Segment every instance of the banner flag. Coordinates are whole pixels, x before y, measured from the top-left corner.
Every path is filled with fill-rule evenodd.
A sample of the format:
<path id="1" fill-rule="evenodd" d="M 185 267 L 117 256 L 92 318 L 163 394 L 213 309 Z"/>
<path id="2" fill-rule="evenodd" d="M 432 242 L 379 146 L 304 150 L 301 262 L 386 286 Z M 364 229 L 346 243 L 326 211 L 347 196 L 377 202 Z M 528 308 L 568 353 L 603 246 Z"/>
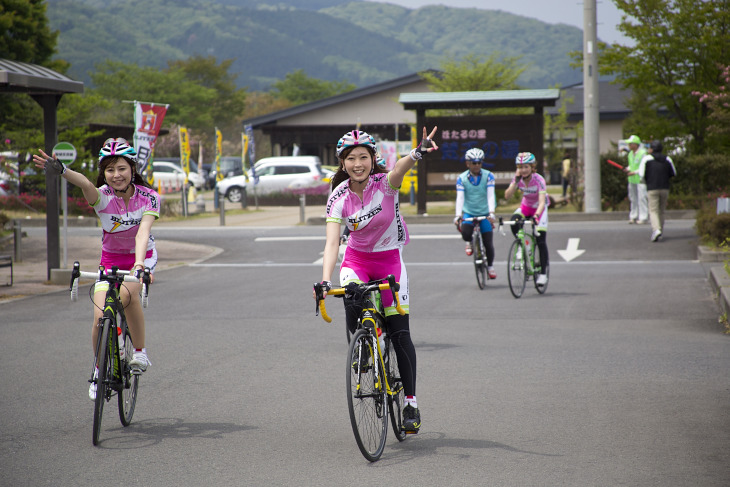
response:
<path id="1" fill-rule="evenodd" d="M 190 148 L 188 128 L 180 126 L 179 129 L 180 151 L 181 162 L 181 166 L 184 172 L 186 177 L 185 184 L 188 185 L 188 177 L 190 170 Z"/>
<path id="2" fill-rule="evenodd" d="M 254 180 L 254 184 L 258 183 L 258 178 L 256 175 L 254 166 L 255 156 L 255 152 L 254 135 L 253 130 L 250 124 L 244 127 L 248 144 L 249 159 L 249 163 L 251 171 L 251 174 Z"/>
<path id="3" fill-rule="evenodd" d="M 242 167 L 246 182 L 248 183 L 249 179 L 249 175 L 246 169 L 246 156 L 248 149 L 248 137 L 242 132 L 242 158 L 241 156 L 242 162 Z"/>
<path id="4" fill-rule="evenodd" d="M 141 175 L 147 169 L 147 179 L 151 184 L 153 180 L 152 169 L 152 165 L 148 163 L 152 160 L 155 143 L 158 136 L 169 105 L 160 105 L 152 103 L 144 103 L 135 101 L 135 112 L 134 116 L 135 124 L 135 128 L 133 144 L 138 154 L 138 159 L 137 170 Z"/>
<path id="5" fill-rule="evenodd" d="M 222 173 L 221 168 L 220 161 L 222 154 L 222 133 L 216 126 L 215 130 L 216 142 L 215 158 L 216 176 L 216 181 L 222 181 L 225 175 Z"/>

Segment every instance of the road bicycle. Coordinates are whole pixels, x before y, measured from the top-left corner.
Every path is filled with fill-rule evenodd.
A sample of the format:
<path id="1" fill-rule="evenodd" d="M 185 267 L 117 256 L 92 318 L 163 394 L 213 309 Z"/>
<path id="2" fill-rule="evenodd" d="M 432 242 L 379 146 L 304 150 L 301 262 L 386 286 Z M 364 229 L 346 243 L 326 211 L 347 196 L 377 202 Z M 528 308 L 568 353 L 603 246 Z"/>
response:
<path id="1" fill-rule="evenodd" d="M 546 292 L 548 283 L 538 286 L 537 277 L 542 271 L 537 243 L 537 237 L 536 222 L 531 219 L 521 219 L 505 221 L 500 216 L 499 221 L 499 229 L 501 234 L 506 235 L 501 226 L 506 225 L 517 225 L 517 234 L 510 248 L 508 256 L 508 280 L 511 292 L 515 298 L 520 298 L 524 291 L 528 279 L 533 279 L 537 293 L 543 294 Z M 525 223 L 530 225 L 531 231 L 528 235 L 524 228 Z M 549 266 L 547 266 L 546 273 L 549 283 Z"/>
<path id="2" fill-rule="evenodd" d="M 472 246 L 474 264 L 477 282 L 480 289 L 484 289 L 486 285 L 486 281 L 490 279 L 487 270 L 487 259 L 486 252 L 480 228 L 480 222 L 484 220 L 488 220 L 488 216 L 480 216 L 476 217 L 471 217 L 462 219 L 462 222 L 466 222 L 473 223 Z"/>
<path id="3" fill-rule="evenodd" d="M 352 429 L 358 446 L 364 457 L 371 462 L 377 461 L 383 452 L 386 441 L 388 416 L 395 435 L 399 442 L 405 440 L 406 434 L 402 424 L 402 410 L 405 398 L 396 355 L 393 344 L 385 330 L 385 316 L 381 292 L 390 290 L 398 313 L 405 314 L 398 300 L 399 285 L 392 274 L 385 279 L 359 284 L 351 284 L 343 288 L 332 288 L 327 294 L 339 297 L 352 296 L 355 304 L 362 306 L 356 329 L 349 342 L 347 361 L 347 400 Z M 315 314 L 320 314 L 327 323 L 332 321 L 325 308 L 322 284 L 314 283 L 316 297 Z"/>
<path id="4" fill-rule="evenodd" d="M 108 271 L 102 265 L 97 272 L 85 272 L 80 270 L 79 262 L 74 262 L 72 271 L 70 288 L 72 301 L 78 301 L 79 278 L 95 279 L 97 283 L 90 287 L 89 293 L 91 300 L 98 285 L 106 287 L 103 314 L 98 323 L 99 330 L 95 352 L 94 364 L 89 382 L 97 385 L 94 409 L 92 442 L 98 446 L 104 406 L 116 395 L 118 399 L 119 416 L 122 426 L 128 426 L 131 422 L 136 403 L 139 380 L 139 372 L 132 369 L 129 363 L 133 358 L 134 349 L 120 295 L 124 282 L 139 282 L 139 278 L 134 276 L 128 271 L 123 271 L 114 266 Z M 149 267 L 143 271 L 143 283 L 141 298 L 143 307 L 147 307 L 150 279 Z M 98 365 L 98 374 L 94 373 Z"/>

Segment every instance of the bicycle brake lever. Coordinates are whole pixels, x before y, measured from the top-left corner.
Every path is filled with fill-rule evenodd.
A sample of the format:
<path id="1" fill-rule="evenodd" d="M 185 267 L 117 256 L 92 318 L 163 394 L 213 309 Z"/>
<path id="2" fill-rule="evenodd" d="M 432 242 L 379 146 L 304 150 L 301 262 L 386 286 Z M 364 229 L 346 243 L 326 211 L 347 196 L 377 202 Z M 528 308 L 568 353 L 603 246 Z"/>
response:
<path id="1" fill-rule="evenodd" d="M 321 298 L 321 284 L 319 283 L 314 283 L 313 288 L 315 292 L 315 316 L 319 316 L 319 302 Z"/>

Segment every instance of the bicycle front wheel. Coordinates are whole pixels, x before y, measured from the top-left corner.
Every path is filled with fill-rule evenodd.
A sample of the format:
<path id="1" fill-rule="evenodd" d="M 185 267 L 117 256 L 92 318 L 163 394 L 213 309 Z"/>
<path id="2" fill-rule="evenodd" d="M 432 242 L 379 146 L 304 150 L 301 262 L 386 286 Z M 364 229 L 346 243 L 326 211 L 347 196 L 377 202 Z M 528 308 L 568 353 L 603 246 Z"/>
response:
<path id="1" fill-rule="evenodd" d="M 122 388 L 118 396 L 119 415 L 122 426 L 128 426 L 131 422 L 134 412 L 136 403 L 138 386 L 139 374 L 133 374 L 129 363 L 133 357 L 134 349 L 129 332 L 124 333 L 124 341 L 123 348 L 120 352 L 124 358 L 120 360 L 122 376 Z"/>
<path id="2" fill-rule="evenodd" d="M 511 292 L 515 298 L 520 298 L 525 290 L 527 275 L 524 251 L 520 241 L 516 238 L 511 245 L 508 257 L 508 280 Z"/>
<path id="3" fill-rule="evenodd" d="M 98 343 L 97 357 L 98 375 L 96 381 L 97 386 L 94 410 L 93 423 L 93 436 L 92 440 L 94 445 L 98 445 L 102 420 L 104 404 L 107 400 L 107 395 L 109 391 L 108 383 L 111 376 L 111 357 L 109 353 L 110 345 L 110 332 L 112 324 L 110 318 L 103 318 L 102 327 L 99 333 L 100 335 Z"/>
<path id="4" fill-rule="evenodd" d="M 472 244 L 474 264 L 477 282 L 480 289 L 484 289 L 486 284 L 486 258 L 482 242 L 481 235 L 478 230 L 476 230 L 472 240 Z"/>
<path id="5" fill-rule="evenodd" d="M 382 370 L 379 359 L 375 359 L 377 353 L 374 347 L 374 337 L 368 330 L 360 329 L 353 336 L 348 350 L 347 363 L 347 399 L 352 428 L 358 447 L 365 458 L 372 462 L 377 461 L 381 456 L 385 445 L 387 432 L 388 410 L 387 395 L 382 378 Z"/>
<path id="6" fill-rule="evenodd" d="M 389 337 L 386 334 L 385 343 L 385 369 L 389 387 L 388 400 L 391 425 L 396 437 L 400 441 L 406 440 L 406 433 L 402 426 L 402 409 L 404 405 L 405 396 L 397 359 L 393 344 Z"/>

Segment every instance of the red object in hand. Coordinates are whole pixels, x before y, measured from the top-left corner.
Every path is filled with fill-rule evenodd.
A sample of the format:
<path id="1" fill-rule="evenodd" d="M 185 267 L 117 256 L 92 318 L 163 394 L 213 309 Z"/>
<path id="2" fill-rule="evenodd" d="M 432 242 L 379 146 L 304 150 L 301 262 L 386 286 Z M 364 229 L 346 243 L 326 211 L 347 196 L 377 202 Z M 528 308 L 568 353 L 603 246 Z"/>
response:
<path id="1" fill-rule="evenodd" d="M 615 162 L 611 160 L 607 160 L 607 162 L 615 167 L 623 170 L 625 167 L 620 164 Z"/>

